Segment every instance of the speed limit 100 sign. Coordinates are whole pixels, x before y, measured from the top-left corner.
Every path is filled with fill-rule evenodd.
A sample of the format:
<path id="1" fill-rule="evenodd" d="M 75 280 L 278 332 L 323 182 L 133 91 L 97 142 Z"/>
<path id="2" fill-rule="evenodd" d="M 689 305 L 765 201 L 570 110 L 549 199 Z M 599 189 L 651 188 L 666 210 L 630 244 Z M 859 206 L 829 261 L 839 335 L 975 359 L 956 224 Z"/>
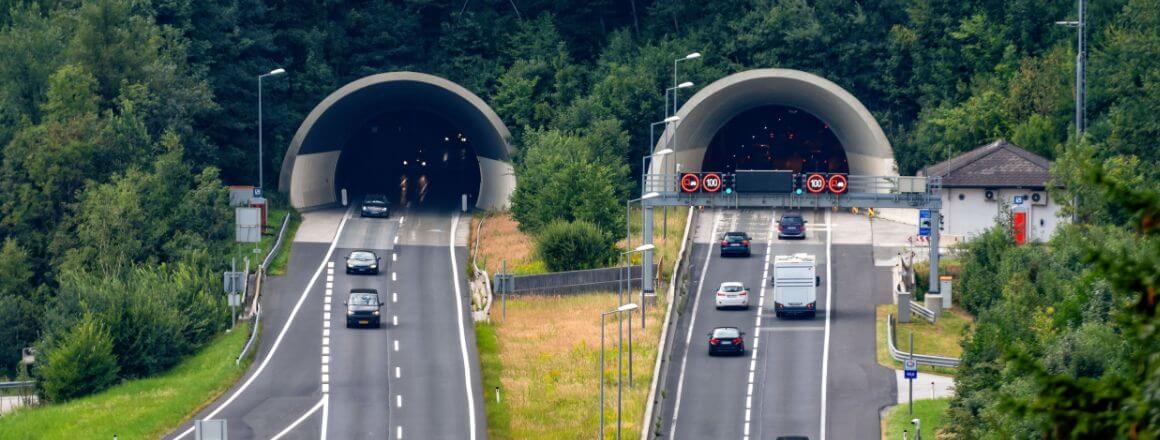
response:
<path id="1" fill-rule="evenodd" d="M 825 191 L 827 183 L 825 176 L 818 174 L 812 174 L 807 177 L 806 184 L 806 188 L 809 192 L 814 193 L 820 193 Z"/>
<path id="2" fill-rule="evenodd" d="M 703 191 L 712 193 L 717 191 L 721 189 L 722 185 L 722 179 L 720 175 L 716 173 L 708 173 L 703 176 L 701 180 L 702 188 Z"/>

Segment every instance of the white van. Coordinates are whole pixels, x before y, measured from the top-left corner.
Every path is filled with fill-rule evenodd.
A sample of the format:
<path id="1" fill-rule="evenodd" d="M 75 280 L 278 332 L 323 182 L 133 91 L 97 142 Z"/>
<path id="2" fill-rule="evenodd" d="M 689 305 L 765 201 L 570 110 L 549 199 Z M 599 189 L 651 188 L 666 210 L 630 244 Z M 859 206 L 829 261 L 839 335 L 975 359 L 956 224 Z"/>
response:
<path id="1" fill-rule="evenodd" d="M 774 310 L 777 317 L 804 314 L 811 318 L 816 316 L 816 294 L 817 288 L 820 284 L 820 278 L 816 274 L 816 260 L 814 255 L 800 253 L 792 255 L 779 255 L 775 257 L 772 281 L 773 289 Z"/>

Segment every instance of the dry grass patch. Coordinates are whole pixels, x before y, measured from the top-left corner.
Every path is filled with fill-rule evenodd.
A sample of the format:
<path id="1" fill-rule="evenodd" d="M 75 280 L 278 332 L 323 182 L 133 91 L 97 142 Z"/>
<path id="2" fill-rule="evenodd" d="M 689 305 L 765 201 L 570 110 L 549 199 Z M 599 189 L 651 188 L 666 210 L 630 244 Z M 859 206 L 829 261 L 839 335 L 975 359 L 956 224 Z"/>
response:
<path id="1" fill-rule="evenodd" d="M 518 229 L 518 222 L 512 218 L 510 212 L 490 213 L 483 218 L 484 223 L 480 232 L 479 248 L 476 249 L 478 262 L 481 268 L 493 274 L 498 272 L 502 264 L 506 260 L 508 270 L 513 273 L 522 274 L 541 273 L 546 271 L 542 262 L 538 260 L 535 254 L 533 238 L 525 234 Z M 476 239 L 476 230 L 481 218 L 477 217 L 472 219 L 471 228 L 471 242 L 473 247 Z"/>
<path id="2" fill-rule="evenodd" d="M 600 313 L 617 307 L 617 296 L 613 294 L 588 294 L 569 296 L 525 296 L 507 299 L 507 320 L 478 325 L 479 347 L 484 368 L 483 377 L 488 396 L 487 405 L 489 437 L 496 439 L 588 439 L 597 437 L 599 419 L 598 404 L 600 337 Z M 622 433 L 630 437 L 638 435 L 653 371 L 663 314 L 662 307 L 650 307 L 647 312 L 648 328 L 641 334 L 639 312 L 633 316 L 633 387 L 628 388 L 626 376 L 623 400 Z M 616 404 L 616 348 L 617 322 L 609 315 L 605 327 L 605 400 L 606 436 L 615 436 Z M 501 404 L 495 401 L 493 389 L 500 386 Z M 497 319 L 502 313 L 496 309 L 492 316 Z M 627 371 L 628 356 L 625 352 L 625 367 Z"/>

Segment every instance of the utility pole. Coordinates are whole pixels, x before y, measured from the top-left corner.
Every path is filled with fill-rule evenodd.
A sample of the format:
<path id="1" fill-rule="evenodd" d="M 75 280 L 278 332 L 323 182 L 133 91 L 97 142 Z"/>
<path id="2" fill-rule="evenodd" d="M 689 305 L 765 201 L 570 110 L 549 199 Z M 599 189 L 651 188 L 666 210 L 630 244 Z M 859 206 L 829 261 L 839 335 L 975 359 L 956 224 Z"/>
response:
<path id="1" fill-rule="evenodd" d="M 1078 21 L 1058 21 L 1054 24 L 1077 28 L 1076 84 L 1075 101 L 1075 117 L 1077 140 L 1082 136 L 1086 128 L 1085 114 L 1086 98 L 1086 24 L 1085 16 L 1086 14 L 1086 0 L 1077 0 L 1078 4 Z"/>

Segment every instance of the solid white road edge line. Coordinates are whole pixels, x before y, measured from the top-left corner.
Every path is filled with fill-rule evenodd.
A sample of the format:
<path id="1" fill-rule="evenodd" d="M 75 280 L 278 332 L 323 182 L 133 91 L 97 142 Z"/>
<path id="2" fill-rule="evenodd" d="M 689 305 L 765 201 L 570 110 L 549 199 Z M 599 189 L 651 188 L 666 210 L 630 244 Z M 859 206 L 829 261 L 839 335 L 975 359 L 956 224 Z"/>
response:
<path id="1" fill-rule="evenodd" d="M 471 390 L 471 370 L 469 366 L 469 358 L 467 349 L 461 293 L 458 270 L 455 255 L 455 241 L 459 215 L 457 211 L 453 217 L 450 231 L 449 246 L 452 281 L 454 286 L 456 305 L 455 313 L 457 318 L 465 379 L 465 388 L 468 406 L 469 436 L 471 440 L 476 439 L 476 423 L 474 410 L 475 406 L 474 395 Z"/>
<path id="2" fill-rule="evenodd" d="M 321 440 L 326 440 L 327 436 L 328 426 L 329 404 L 329 392 L 323 394 L 322 420 L 321 425 Z"/>
<path id="3" fill-rule="evenodd" d="M 832 295 L 833 285 L 831 273 L 832 273 L 832 258 L 831 251 L 832 247 L 830 221 L 831 220 L 830 211 L 825 211 L 826 227 L 826 272 L 827 278 L 826 301 L 826 316 L 824 336 L 822 370 L 821 393 L 820 440 L 825 440 L 826 434 L 827 397 L 828 379 L 828 360 L 830 341 L 831 317 L 835 309 L 832 303 Z"/>
<path id="4" fill-rule="evenodd" d="M 680 406 L 684 379 L 690 345 L 699 303 L 699 299 L 703 284 L 712 255 L 713 248 L 716 243 L 716 235 L 722 212 L 722 210 L 718 209 L 715 216 L 709 239 L 709 244 L 708 248 L 696 291 L 693 298 L 693 309 L 685 341 L 686 345 L 681 364 L 678 380 L 677 390 L 674 405 L 674 412 L 671 422 L 669 439 L 676 439 L 675 433 Z"/>
<path id="5" fill-rule="evenodd" d="M 317 404 L 316 404 L 304 414 L 280 432 L 271 438 L 271 440 L 277 440 L 284 436 L 295 428 L 320 408 L 325 405 L 325 398 L 319 400 Z"/>
<path id="6" fill-rule="evenodd" d="M 343 216 L 338 228 L 325 256 L 303 291 L 265 358 L 251 376 L 227 400 L 205 416 L 205 419 L 211 419 L 218 414 L 244 392 L 264 370 L 277 351 L 288 330 L 293 323 L 302 305 L 326 266 L 333 267 L 333 262 L 329 261 L 338 242 L 353 206 L 352 205 Z M 185 431 L 178 435 L 174 440 L 179 440 L 193 433 L 195 428 L 192 426 Z"/>

